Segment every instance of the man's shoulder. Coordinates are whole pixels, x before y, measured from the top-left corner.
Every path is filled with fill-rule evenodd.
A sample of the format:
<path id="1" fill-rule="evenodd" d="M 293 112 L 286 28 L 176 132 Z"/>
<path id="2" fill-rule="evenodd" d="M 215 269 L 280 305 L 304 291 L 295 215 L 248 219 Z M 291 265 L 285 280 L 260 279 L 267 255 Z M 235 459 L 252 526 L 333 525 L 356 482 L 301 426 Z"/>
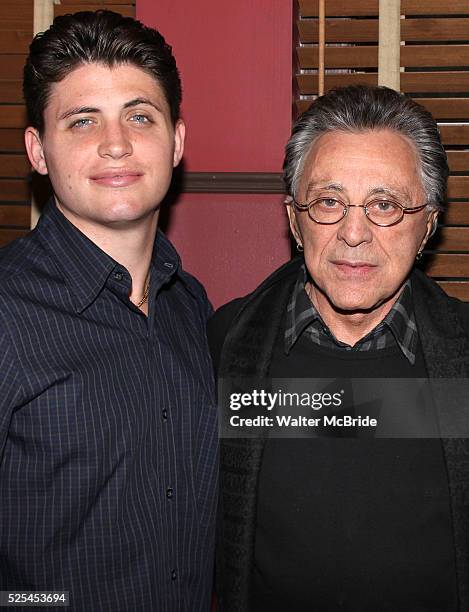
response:
<path id="1" fill-rule="evenodd" d="M 219 308 L 211 319 L 211 326 L 216 327 L 228 327 L 239 312 L 243 310 L 248 304 L 255 304 L 257 299 L 263 296 L 265 293 L 281 284 L 296 278 L 303 259 L 297 258 L 283 265 L 266 278 L 256 289 L 243 297 L 232 300 Z"/>
<path id="2" fill-rule="evenodd" d="M 428 305 L 430 307 L 434 302 L 438 306 L 445 306 L 456 309 L 458 311 L 465 317 L 469 316 L 469 303 L 447 294 L 435 280 L 419 270 L 414 270 L 412 276 L 412 289 L 422 296 L 426 299 L 431 299 Z"/>
<path id="3" fill-rule="evenodd" d="M 196 315 L 201 317 L 204 327 L 207 320 L 213 313 L 213 309 L 209 300 L 207 294 L 203 285 L 197 278 L 180 267 L 177 275 L 178 281 L 177 285 L 178 287 L 177 299 L 191 316 Z"/>
<path id="4" fill-rule="evenodd" d="M 204 287 L 200 281 L 194 276 L 190 273 L 185 270 L 181 267 L 179 271 L 179 277 L 184 283 L 187 288 L 194 297 L 200 302 L 205 303 L 208 301 L 207 295 Z"/>
<path id="5" fill-rule="evenodd" d="M 448 299 L 451 304 L 453 309 L 456 311 L 457 315 L 465 330 L 467 337 L 469 337 L 469 303 L 453 297 L 448 297 Z"/>
<path id="6" fill-rule="evenodd" d="M 448 295 L 436 282 L 425 274 L 418 270 L 414 270 L 412 277 L 412 284 L 414 295 L 414 299 L 424 307 L 427 312 L 431 312 L 437 317 L 441 319 L 444 314 L 443 310 L 448 310 L 456 313 L 469 333 L 469 303 Z"/>
<path id="7" fill-rule="evenodd" d="M 277 289 L 281 286 L 294 283 L 296 279 L 303 260 L 299 258 L 295 258 L 279 268 L 266 278 L 255 290 L 243 297 L 237 298 L 220 307 L 209 321 L 208 326 L 208 334 L 210 347 L 215 363 L 218 363 L 219 356 L 227 333 L 233 323 L 238 316 L 248 308 L 257 309 L 260 300 L 271 292 L 277 296 Z"/>
<path id="8" fill-rule="evenodd" d="M 207 328 L 209 344 L 214 363 L 218 363 L 222 346 L 227 333 L 233 321 L 238 313 L 242 308 L 249 296 L 237 298 L 220 307 L 209 320 Z"/>
<path id="9" fill-rule="evenodd" d="M 33 230 L 25 236 L 17 239 L 0 249 L 0 291 L 7 288 L 13 284 L 22 283 L 28 275 L 34 275 L 34 271 L 38 264 L 46 255 L 36 237 L 36 230 Z"/>
<path id="10" fill-rule="evenodd" d="M 34 263 L 38 256 L 38 246 L 33 236 L 34 232 L 30 232 L 25 236 L 17 239 L 0 249 L 0 337 L 5 341 L 10 335 L 12 324 L 16 319 L 24 301 L 28 299 L 29 288 L 34 276 Z"/>

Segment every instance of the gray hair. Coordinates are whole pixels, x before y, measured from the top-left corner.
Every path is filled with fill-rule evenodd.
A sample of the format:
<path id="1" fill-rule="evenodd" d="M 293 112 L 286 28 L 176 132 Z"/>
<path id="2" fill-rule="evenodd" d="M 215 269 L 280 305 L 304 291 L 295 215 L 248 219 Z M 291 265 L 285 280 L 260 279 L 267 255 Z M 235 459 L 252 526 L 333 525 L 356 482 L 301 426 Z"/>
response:
<path id="1" fill-rule="evenodd" d="M 295 123 L 291 136 L 287 144 L 283 168 L 285 185 L 289 195 L 296 197 L 298 187 L 306 158 L 314 142 L 325 133 L 337 130 L 347 132 L 363 132 L 376 129 L 387 129 L 392 130 L 408 138 L 414 145 L 420 161 L 422 183 L 425 193 L 428 207 L 441 211 L 445 210 L 447 180 L 449 172 L 446 153 L 442 145 L 437 124 L 429 112 L 411 99 L 387 87 L 370 87 L 362 85 L 356 85 L 331 90 L 323 96 L 317 98 Z"/>

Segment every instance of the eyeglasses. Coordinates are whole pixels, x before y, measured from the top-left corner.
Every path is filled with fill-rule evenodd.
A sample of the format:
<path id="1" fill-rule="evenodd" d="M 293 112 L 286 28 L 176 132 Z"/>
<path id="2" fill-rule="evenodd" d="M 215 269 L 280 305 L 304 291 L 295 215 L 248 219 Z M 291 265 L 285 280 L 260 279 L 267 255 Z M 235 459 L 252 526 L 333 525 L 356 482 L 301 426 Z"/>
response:
<path id="1" fill-rule="evenodd" d="M 415 213 L 424 209 L 428 204 L 415 207 L 406 207 L 398 202 L 388 199 L 379 199 L 373 200 L 363 205 L 358 205 L 346 204 L 339 199 L 326 197 L 316 199 L 306 204 L 300 204 L 294 198 L 292 200 L 296 208 L 300 211 L 307 211 L 310 219 L 319 224 L 333 224 L 337 223 L 346 216 L 350 207 L 354 207 L 363 208 L 366 216 L 373 224 L 382 227 L 387 227 L 392 226 L 400 222 L 406 213 Z"/>

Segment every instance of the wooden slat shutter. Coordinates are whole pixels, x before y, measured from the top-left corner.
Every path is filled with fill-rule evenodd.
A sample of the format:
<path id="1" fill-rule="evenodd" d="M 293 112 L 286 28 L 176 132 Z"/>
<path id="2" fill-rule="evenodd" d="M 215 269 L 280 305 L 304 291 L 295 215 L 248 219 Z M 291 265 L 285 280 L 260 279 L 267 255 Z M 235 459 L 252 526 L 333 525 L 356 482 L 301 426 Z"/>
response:
<path id="1" fill-rule="evenodd" d="M 0 5 L 0 246 L 26 233 L 30 223 L 30 194 L 28 177 L 32 172 L 23 147 L 23 131 L 25 123 L 25 114 L 22 93 L 22 70 L 29 44 L 33 34 L 33 0 L 4 0 Z"/>
<path id="2" fill-rule="evenodd" d="M 401 14 L 400 89 L 413 97 L 430 110 L 439 123 L 443 142 L 447 151 L 451 173 L 448 190 L 448 211 L 440 221 L 440 230 L 427 247 L 424 270 L 438 281 L 449 294 L 469 301 L 469 2 L 465 0 L 440 1 L 434 0 L 401 0 Z M 379 0 L 326 0 L 325 91 L 333 87 L 357 83 L 376 85 L 378 81 L 378 60 Z M 317 66 L 318 0 L 298 0 L 296 63 L 296 109 L 298 113 L 306 109 L 317 94 Z"/>
<path id="3" fill-rule="evenodd" d="M 31 212 L 31 169 L 24 150 L 23 133 L 27 122 L 22 91 L 22 73 L 25 60 L 33 34 L 34 12 L 34 0 L 1 0 L 0 7 L 0 247 L 27 232 L 30 226 Z M 128 16 L 135 17 L 135 0 L 104 0 L 100 1 L 80 0 L 62 0 L 54 6 L 54 15 L 69 13 L 81 10 L 96 10 L 100 8 L 107 8 Z"/>
<path id="4" fill-rule="evenodd" d="M 135 17 L 135 0 L 62 0 L 54 6 L 54 16 L 56 16 L 79 11 L 94 11 L 100 9 L 112 10 L 125 16 Z"/>

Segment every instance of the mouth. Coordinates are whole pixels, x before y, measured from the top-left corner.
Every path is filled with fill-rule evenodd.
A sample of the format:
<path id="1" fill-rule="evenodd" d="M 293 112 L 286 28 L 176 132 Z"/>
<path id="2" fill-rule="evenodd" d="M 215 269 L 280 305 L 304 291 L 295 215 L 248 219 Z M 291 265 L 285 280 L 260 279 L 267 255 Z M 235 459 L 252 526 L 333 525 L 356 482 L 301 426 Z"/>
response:
<path id="1" fill-rule="evenodd" d="M 121 168 L 117 169 L 107 169 L 91 176 L 90 179 L 92 183 L 103 187 L 118 188 L 127 187 L 137 182 L 143 175 L 142 173 L 136 170 Z"/>
<path id="2" fill-rule="evenodd" d="M 370 275 L 379 267 L 373 263 L 365 261 L 332 260 L 331 263 L 341 275 L 350 278 L 365 278 Z"/>

